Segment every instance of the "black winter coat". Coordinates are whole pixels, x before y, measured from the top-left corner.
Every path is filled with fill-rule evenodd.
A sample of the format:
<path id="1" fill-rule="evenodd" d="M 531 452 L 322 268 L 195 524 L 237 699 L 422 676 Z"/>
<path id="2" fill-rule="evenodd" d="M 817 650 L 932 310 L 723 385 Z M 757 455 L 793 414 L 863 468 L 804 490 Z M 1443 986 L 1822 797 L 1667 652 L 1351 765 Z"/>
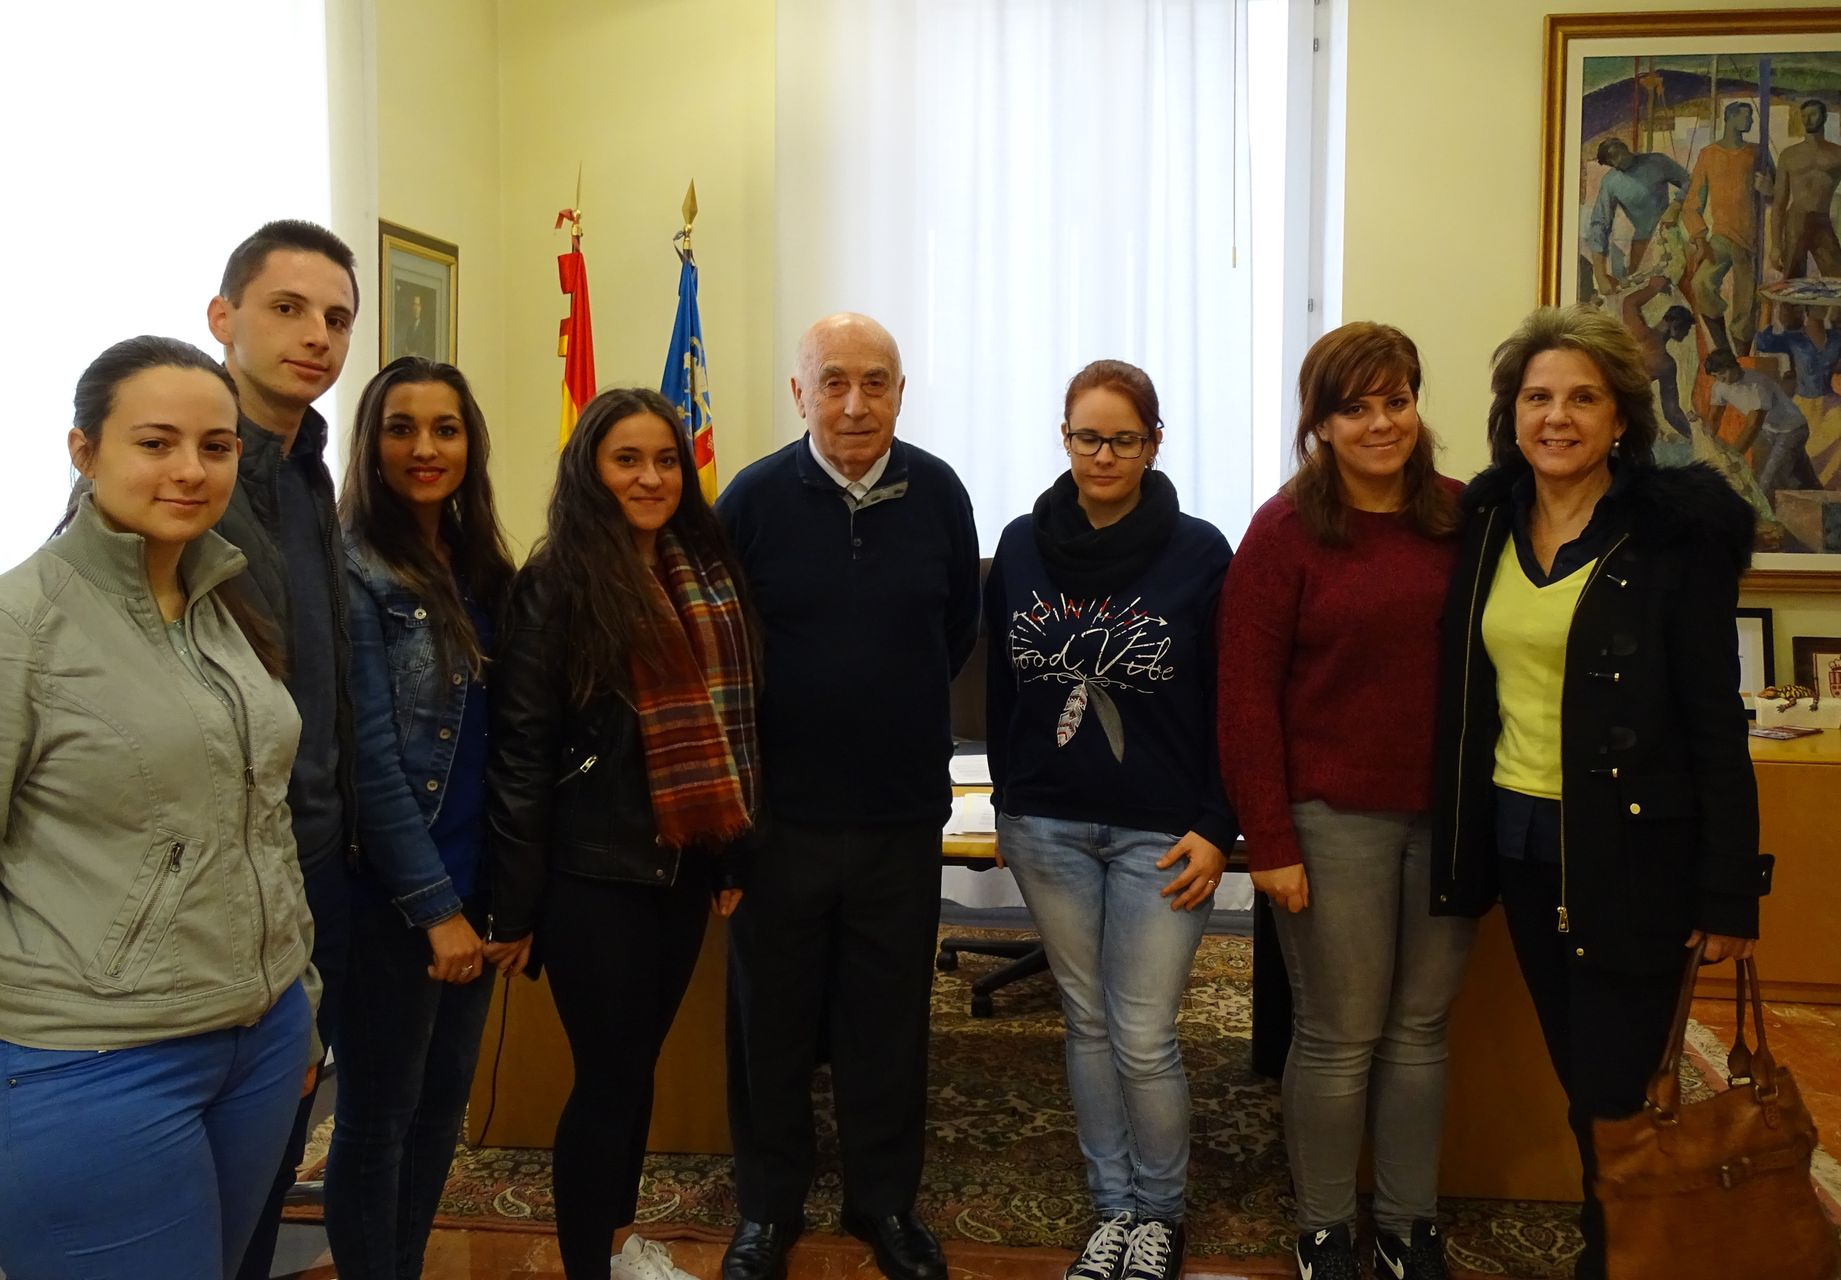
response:
<path id="1" fill-rule="evenodd" d="M 1681 468 L 1640 467 L 1606 512 L 1613 527 L 1580 597 L 1568 638 L 1561 701 L 1561 908 L 1555 923 L 1580 958 L 1626 972 L 1660 972 L 1680 966 L 1685 938 L 1694 929 L 1741 938 L 1758 935 L 1758 898 L 1769 891 L 1772 858 L 1759 855 L 1757 800 L 1741 700 L 1734 623 L 1739 577 L 1749 560 L 1754 520 L 1751 510 L 1712 469 L 1699 464 Z M 1477 476 L 1460 498 L 1467 523 L 1441 629 L 1441 689 L 1434 819 L 1433 914 L 1481 916 L 1497 897 L 1494 753 L 1501 727 L 1494 670 L 1481 639 L 1483 610 L 1512 522 L 1511 485 L 1526 467 L 1494 467 Z"/>
<path id="2" fill-rule="evenodd" d="M 637 715 L 628 701 L 617 695 L 600 696 L 584 708 L 571 695 L 568 677 L 569 628 L 558 593 L 542 572 L 527 565 L 514 581 L 492 668 L 492 751 L 487 776 L 489 803 L 488 847 L 494 938 L 514 942 L 533 930 L 554 873 L 661 888 L 675 884 L 688 859 L 713 856 L 708 849 L 671 849 L 658 841 Z M 734 857 L 721 856 L 711 876 L 716 885 L 734 884 Z"/>

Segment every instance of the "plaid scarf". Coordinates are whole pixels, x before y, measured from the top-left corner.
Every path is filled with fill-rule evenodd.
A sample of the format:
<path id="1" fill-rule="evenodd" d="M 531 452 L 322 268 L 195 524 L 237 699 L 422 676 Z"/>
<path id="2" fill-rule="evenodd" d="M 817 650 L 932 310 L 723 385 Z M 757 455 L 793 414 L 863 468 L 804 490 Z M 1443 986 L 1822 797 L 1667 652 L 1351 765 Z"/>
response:
<path id="1" fill-rule="evenodd" d="M 746 623 L 734 580 L 720 560 L 699 564 L 670 529 L 658 531 L 659 572 L 650 577 L 656 617 L 660 620 L 661 653 L 657 666 L 633 657 L 630 669 L 653 810 L 661 844 L 673 847 L 733 840 L 751 826 L 757 795 L 757 748 L 753 666 Z"/>

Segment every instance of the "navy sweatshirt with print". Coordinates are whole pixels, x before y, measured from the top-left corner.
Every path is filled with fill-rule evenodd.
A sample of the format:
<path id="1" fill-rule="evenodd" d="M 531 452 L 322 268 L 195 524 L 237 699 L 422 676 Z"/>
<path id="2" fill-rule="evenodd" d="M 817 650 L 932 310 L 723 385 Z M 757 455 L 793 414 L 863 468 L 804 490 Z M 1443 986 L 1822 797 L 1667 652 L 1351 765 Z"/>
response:
<path id="1" fill-rule="evenodd" d="M 989 633 L 988 746 L 996 807 L 1010 815 L 1062 818 L 1179 835 L 1192 830 L 1227 852 L 1239 831 L 1222 788 L 1215 744 L 1216 610 L 1231 550 L 1223 534 L 1205 521 L 1180 514 L 1168 545 L 1138 580 L 1104 598 L 1067 598 L 1053 585 L 1038 551 L 1032 520 L 1028 514 L 1011 522 L 1002 535 L 985 585 L 984 608 Z"/>

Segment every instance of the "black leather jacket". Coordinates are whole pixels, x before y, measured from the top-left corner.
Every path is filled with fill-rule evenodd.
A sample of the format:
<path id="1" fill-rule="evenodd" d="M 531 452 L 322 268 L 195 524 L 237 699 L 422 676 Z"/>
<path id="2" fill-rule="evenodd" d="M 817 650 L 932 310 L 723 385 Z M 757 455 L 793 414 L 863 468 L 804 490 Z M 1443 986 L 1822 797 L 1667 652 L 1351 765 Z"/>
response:
<path id="1" fill-rule="evenodd" d="M 518 940 L 535 928 L 544 894 L 556 873 L 665 888 L 690 871 L 685 859 L 715 856 L 714 883 L 734 884 L 736 845 L 715 853 L 695 848 L 679 851 L 658 843 L 637 716 L 625 697 L 605 695 L 584 708 L 570 694 L 567 672 L 568 626 L 557 591 L 541 571 L 526 567 L 515 580 L 491 671 L 493 748 L 488 774 L 492 930 L 496 940 Z"/>

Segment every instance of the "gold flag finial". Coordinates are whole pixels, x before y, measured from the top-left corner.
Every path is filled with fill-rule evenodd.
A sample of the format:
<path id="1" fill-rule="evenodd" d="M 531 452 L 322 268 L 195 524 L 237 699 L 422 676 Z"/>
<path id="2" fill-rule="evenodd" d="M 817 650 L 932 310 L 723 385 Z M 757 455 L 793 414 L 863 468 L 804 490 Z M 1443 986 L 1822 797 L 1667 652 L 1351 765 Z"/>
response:
<path id="1" fill-rule="evenodd" d="M 672 237 L 674 248 L 681 260 L 687 263 L 692 261 L 692 225 L 698 211 L 694 180 L 689 185 L 681 208 L 684 220 L 682 229 Z"/>

